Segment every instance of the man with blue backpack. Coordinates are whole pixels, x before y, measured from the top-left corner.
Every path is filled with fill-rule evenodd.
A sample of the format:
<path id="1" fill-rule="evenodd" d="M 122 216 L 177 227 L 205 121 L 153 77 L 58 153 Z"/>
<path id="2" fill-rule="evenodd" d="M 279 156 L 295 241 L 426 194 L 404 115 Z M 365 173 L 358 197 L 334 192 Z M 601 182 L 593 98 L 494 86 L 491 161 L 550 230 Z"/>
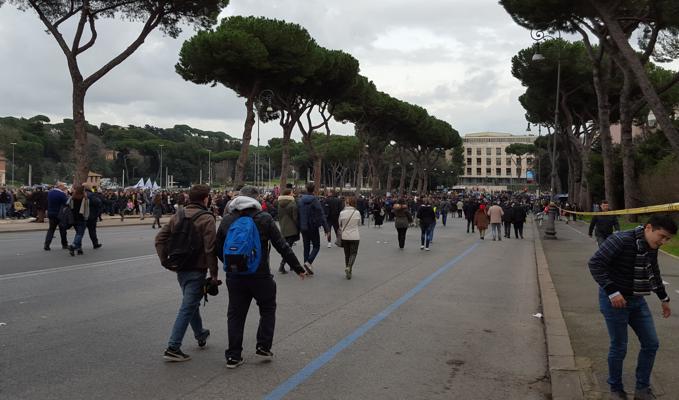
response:
<path id="1" fill-rule="evenodd" d="M 244 186 L 239 193 L 227 206 L 228 214 L 224 216 L 217 232 L 216 254 L 224 263 L 229 300 L 227 316 L 229 345 L 225 353 L 227 368 L 236 368 L 243 364 L 242 350 L 245 322 L 253 298 L 259 307 L 260 319 L 257 334 L 256 355 L 264 361 L 271 361 L 273 357 L 271 350 L 274 335 L 276 302 L 276 285 L 270 270 L 269 261 L 270 244 L 278 251 L 294 272 L 304 279 L 305 271 L 291 248 L 283 237 L 270 214 L 262 211 L 261 205 L 257 200 L 258 190 L 251 186 Z"/>

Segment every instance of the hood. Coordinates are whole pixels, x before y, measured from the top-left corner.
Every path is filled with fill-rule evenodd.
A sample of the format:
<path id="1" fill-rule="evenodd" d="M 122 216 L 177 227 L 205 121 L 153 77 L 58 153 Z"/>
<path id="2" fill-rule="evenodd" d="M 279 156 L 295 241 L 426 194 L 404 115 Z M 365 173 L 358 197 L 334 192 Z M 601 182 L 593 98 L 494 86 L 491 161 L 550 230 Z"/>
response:
<path id="1" fill-rule="evenodd" d="M 301 198 L 301 202 L 306 205 L 311 203 L 314 201 L 315 197 L 315 196 L 308 194 L 304 194 Z"/>
<path id="2" fill-rule="evenodd" d="M 232 213 L 235 209 L 239 211 L 251 208 L 255 208 L 261 212 L 262 208 L 258 201 L 250 197 L 246 196 L 238 196 L 231 201 L 228 205 L 228 211 Z"/>
<path id="3" fill-rule="evenodd" d="M 278 203 L 281 207 L 285 207 L 294 202 L 295 200 L 296 199 L 292 196 L 288 195 L 282 195 L 278 197 Z"/>

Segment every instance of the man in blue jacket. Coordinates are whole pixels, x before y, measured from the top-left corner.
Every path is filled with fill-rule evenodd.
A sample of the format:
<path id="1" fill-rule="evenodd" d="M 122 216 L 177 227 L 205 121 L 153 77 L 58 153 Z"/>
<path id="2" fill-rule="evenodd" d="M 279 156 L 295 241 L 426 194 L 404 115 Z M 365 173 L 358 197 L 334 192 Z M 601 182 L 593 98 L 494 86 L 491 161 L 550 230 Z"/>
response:
<path id="1" fill-rule="evenodd" d="M 67 231 L 59 223 L 59 212 L 66 203 L 68 199 L 66 192 L 66 185 L 62 182 L 57 182 L 56 186 L 48 192 L 47 201 L 49 226 L 44 245 L 44 250 L 50 251 L 50 246 L 56 229 L 58 226 L 61 239 L 62 249 L 68 249 Z"/>
<path id="2" fill-rule="evenodd" d="M 330 228 L 323 209 L 318 198 L 314 196 L 315 186 L 315 182 L 308 182 L 306 185 L 306 193 L 302 195 L 298 202 L 298 212 L 300 228 L 303 241 L 304 267 L 308 275 L 313 275 L 312 265 L 320 249 L 320 237 L 319 228 L 323 227 L 325 233 L 328 241 L 330 241 Z"/>

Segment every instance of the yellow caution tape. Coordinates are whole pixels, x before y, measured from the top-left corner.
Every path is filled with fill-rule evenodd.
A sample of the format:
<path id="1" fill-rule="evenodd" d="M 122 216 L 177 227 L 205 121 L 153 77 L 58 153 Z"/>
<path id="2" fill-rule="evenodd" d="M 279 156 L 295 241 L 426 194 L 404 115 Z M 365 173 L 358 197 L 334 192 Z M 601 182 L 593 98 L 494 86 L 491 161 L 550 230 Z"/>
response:
<path id="1" fill-rule="evenodd" d="M 614 211 L 600 212 L 578 212 L 564 209 L 557 207 L 560 210 L 566 213 L 573 214 L 588 216 L 603 215 L 626 215 L 643 214 L 663 212 L 679 212 L 679 202 L 675 203 L 671 203 L 667 204 L 636 208 L 619 210 Z"/>

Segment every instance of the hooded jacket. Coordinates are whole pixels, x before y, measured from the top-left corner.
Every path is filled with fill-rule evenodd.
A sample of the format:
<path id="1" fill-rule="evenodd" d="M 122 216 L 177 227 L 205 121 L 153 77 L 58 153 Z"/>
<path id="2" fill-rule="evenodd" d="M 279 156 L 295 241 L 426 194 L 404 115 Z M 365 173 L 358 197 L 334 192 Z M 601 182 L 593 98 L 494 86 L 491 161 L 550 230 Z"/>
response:
<path id="1" fill-rule="evenodd" d="M 232 223 L 243 215 L 247 215 L 253 218 L 258 230 L 260 236 L 262 255 L 258 269 L 253 275 L 236 275 L 227 273 L 227 279 L 259 279 L 272 277 L 269 264 L 270 252 L 270 247 L 269 243 L 278 251 L 286 262 L 290 265 L 292 270 L 299 274 L 305 272 L 292 249 L 285 240 L 281 234 L 272 217 L 269 213 L 261 211 L 261 206 L 255 199 L 242 195 L 235 198 L 229 203 L 228 208 L 229 213 L 222 220 L 216 235 L 216 245 L 214 249 L 219 260 L 223 261 L 223 249 L 227 234 Z"/>
<path id="2" fill-rule="evenodd" d="M 325 232 L 329 232 L 329 228 L 323 208 L 317 198 L 310 194 L 305 194 L 299 199 L 298 204 L 299 226 L 301 231 L 309 231 L 316 230 L 322 226 Z"/>
<path id="3" fill-rule="evenodd" d="M 299 234 L 298 225 L 299 220 L 297 204 L 295 198 L 289 195 L 283 195 L 278 197 L 278 217 L 281 233 L 285 238 L 294 237 Z"/>

